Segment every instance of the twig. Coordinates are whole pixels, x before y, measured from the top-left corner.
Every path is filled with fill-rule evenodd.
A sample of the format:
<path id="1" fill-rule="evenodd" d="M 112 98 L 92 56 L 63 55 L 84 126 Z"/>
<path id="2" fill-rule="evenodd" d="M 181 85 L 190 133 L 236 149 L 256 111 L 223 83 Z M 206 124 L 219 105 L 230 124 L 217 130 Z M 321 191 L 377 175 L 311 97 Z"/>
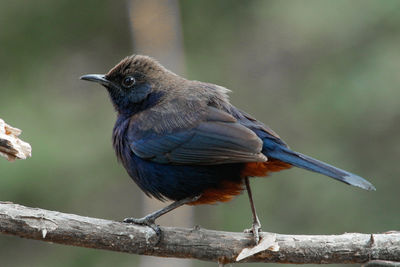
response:
<path id="1" fill-rule="evenodd" d="M 156 246 L 157 237 L 151 228 L 134 225 L 128 225 L 124 223 L 75 215 L 35 208 L 31 208 L 7 202 L 0 202 L 0 232 L 27 238 L 62 244 L 154 256 L 185 258 L 191 258 L 223 264 L 235 262 L 238 256 L 244 249 L 252 246 L 253 239 L 251 234 L 215 231 L 208 230 L 197 227 L 192 229 L 180 228 L 162 227 L 162 239 Z M 373 260 L 400 261 L 400 232 L 388 232 L 379 234 L 370 234 L 348 233 L 340 235 L 286 235 L 262 233 L 262 241 L 267 239 L 271 241 L 260 252 L 243 259 L 247 262 L 269 262 L 302 264 L 307 263 L 363 263 Z"/>

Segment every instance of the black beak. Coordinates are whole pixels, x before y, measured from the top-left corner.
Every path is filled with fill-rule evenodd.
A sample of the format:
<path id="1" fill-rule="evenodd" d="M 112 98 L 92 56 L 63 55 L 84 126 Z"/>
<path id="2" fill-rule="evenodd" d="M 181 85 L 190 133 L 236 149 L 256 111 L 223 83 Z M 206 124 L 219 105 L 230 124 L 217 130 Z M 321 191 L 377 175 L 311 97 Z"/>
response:
<path id="1" fill-rule="evenodd" d="M 105 86 L 110 85 L 110 81 L 108 81 L 105 77 L 105 75 L 95 74 L 87 74 L 89 75 L 84 75 L 80 77 L 81 80 L 85 80 L 93 82 L 96 82 L 101 84 Z"/>

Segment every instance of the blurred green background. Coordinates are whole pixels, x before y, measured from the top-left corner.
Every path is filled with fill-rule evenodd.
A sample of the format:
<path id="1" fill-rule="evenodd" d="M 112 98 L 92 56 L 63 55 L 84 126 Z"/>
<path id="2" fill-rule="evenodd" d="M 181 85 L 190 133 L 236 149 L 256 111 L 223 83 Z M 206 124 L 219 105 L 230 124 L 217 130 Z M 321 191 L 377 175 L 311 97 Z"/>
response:
<path id="1" fill-rule="evenodd" d="M 232 89 L 231 100 L 234 104 L 269 125 L 294 149 L 358 174 L 370 180 L 377 188 L 377 192 L 365 192 L 310 172 L 294 169 L 252 180 L 257 210 L 265 231 L 291 234 L 337 234 L 348 232 L 374 233 L 400 229 L 400 163 L 400 10 L 400 1 L 393 0 L 283 1 L 216 1 L 180 1 L 179 5 L 186 67 L 185 77 L 219 84 Z M 88 73 L 104 73 L 126 55 L 134 53 L 129 15 L 129 4 L 125 1 L 88 0 L 57 0 L 19 1 L 3 0 L 0 5 L 0 117 L 10 124 L 23 130 L 22 139 L 29 142 L 33 149 L 33 158 L 12 163 L 0 158 L 0 200 L 88 216 L 118 220 L 128 216 L 142 216 L 139 207 L 143 195 L 118 163 L 111 145 L 111 132 L 116 115 L 105 91 L 98 86 L 78 81 L 79 76 Z M 97 250 L 63 246 L 0 235 L 0 266 L 139 266 L 140 256 Z M 250 225 L 251 217 L 247 196 L 243 194 L 228 204 L 195 207 L 194 223 L 210 229 L 240 231 Z M 206 262 L 190 261 L 193 266 L 216 266 Z M 240 266 L 261 266 L 261 264 L 244 264 Z"/>

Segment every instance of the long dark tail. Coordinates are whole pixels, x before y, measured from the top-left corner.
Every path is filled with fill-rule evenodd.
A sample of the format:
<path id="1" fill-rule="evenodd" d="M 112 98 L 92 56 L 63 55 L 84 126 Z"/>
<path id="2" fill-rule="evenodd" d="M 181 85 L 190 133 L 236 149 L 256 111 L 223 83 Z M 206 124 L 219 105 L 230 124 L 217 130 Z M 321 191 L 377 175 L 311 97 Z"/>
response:
<path id="1" fill-rule="evenodd" d="M 288 148 L 276 143 L 272 146 L 268 146 L 265 142 L 264 145 L 265 149 L 264 152 L 268 158 L 274 158 L 297 167 L 312 171 L 323 174 L 350 185 L 358 187 L 367 190 L 376 190 L 374 186 L 369 182 L 361 177 L 330 165 L 297 152 L 293 151 Z"/>

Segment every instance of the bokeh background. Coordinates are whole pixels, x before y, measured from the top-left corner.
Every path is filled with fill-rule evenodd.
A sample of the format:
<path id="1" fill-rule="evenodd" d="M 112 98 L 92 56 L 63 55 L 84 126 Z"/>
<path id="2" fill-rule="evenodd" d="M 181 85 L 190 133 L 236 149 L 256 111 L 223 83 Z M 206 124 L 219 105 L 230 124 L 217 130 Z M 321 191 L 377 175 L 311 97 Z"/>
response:
<path id="1" fill-rule="evenodd" d="M 118 163 L 111 145 L 111 132 L 116 115 L 105 91 L 97 85 L 78 81 L 80 75 L 90 73 L 104 73 L 126 55 L 138 52 L 134 43 L 145 47 L 157 43 L 157 35 L 148 41 L 135 35 L 136 24 L 141 29 L 165 33 L 161 38 L 177 35 L 180 63 L 167 57 L 160 59 L 166 65 L 189 78 L 216 83 L 232 89 L 231 99 L 234 104 L 269 125 L 294 149 L 368 178 L 377 188 L 377 192 L 365 192 L 310 172 L 294 169 L 275 174 L 268 178 L 253 179 L 255 201 L 264 231 L 298 234 L 338 234 L 346 232 L 374 233 L 400 229 L 400 133 L 400 1 L 393 0 L 281 1 L 241 0 L 168 1 L 171 5 L 152 3 L 152 8 L 140 10 L 140 1 L 72 0 L 57 0 L 18 1 L 2 0 L 0 7 L 0 117 L 13 126 L 23 129 L 22 138 L 32 144 L 33 158 L 12 163 L 0 158 L 0 200 L 88 216 L 119 220 L 129 216 L 142 216 L 143 195 Z M 105 251 L 64 246 L 0 235 L 0 266 L 138 266 L 145 261 L 139 256 Z M 193 223 L 209 229 L 240 231 L 251 224 L 251 214 L 246 193 L 229 203 L 194 208 Z M 177 260 L 184 266 L 214 266 L 207 262 Z M 168 23 L 159 23 L 160 14 L 174 18 L 173 27 L 165 27 Z M 140 20 L 132 16 L 135 12 L 142 15 Z M 163 266 L 169 262 L 164 259 L 157 266 Z M 261 264 L 244 264 L 240 266 L 261 266 Z"/>

